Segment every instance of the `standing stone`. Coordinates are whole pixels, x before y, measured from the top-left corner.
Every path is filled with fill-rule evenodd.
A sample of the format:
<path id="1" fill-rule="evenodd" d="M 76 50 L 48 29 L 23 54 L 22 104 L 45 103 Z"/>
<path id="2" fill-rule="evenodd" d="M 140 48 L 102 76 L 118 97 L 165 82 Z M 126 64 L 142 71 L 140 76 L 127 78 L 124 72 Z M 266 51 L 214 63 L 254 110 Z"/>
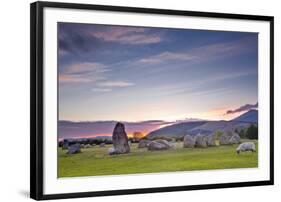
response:
<path id="1" fill-rule="evenodd" d="M 74 144 L 69 146 L 67 154 L 74 154 L 82 152 L 81 151 L 80 144 L 78 143 Z"/>
<path id="2" fill-rule="evenodd" d="M 100 143 L 99 147 L 100 146 L 101 147 L 105 147 L 105 143 Z"/>
<path id="3" fill-rule="evenodd" d="M 185 135 L 184 138 L 183 143 L 183 147 L 186 148 L 194 148 L 195 146 L 195 138 L 190 135 Z"/>
<path id="4" fill-rule="evenodd" d="M 146 140 L 142 139 L 144 140 L 140 140 L 138 146 L 138 148 L 146 148 L 147 146 L 151 141 L 150 140 Z"/>
<path id="5" fill-rule="evenodd" d="M 114 148 L 116 153 L 118 154 L 129 153 L 130 151 L 130 147 L 128 143 L 128 139 L 127 135 L 125 131 L 125 127 L 124 124 L 118 122 L 115 126 L 115 127 L 113 131 L 112 139 Z"/>
<path id="6" fill-rule="evenodd" d="M 87 144 L 83 147 L 86 148 L 92 148 L 92 145 L 88 144 Z"/>
<path id="7" fill-rule="evenodd" d="M 209 135 L 205 138 L 207 138 L 207 145 L 210 146 L 216 146 L 216 138 L 215 134 L 210 134 L 212 135 Z"/>
<path id="8" fill-rule="evenodd" d="M 220 137 L 219 139 L 220 145 L 228 145 L 231 143 L 229 141 L 231 136 L 228 135 L 230 134 L 225 133 L 221 136 Z"/>
<path id="9" fill-rule="evenodd" d="M 67 148 L 68 150 L 69 145 L 69 141 L 66 139 L 64 139 L 63 142 L 62 149 L 66 150 Z"/>
<path id="10" fill-rule="evenodd" d="M 229 139 L 227 135 L 223 134 L 224 135 L 221 135 L 219 139 L 220 145 L 228 145 L 229 143 Z"/>
<path id="11" fill-rule="evenodd" d="M 239 144 L 241 139 L 240 136 L 236 133 L 234 133 L 230 139 L 230 141 L 229 139 L 230 144 Z"/>
<path id="12" fill-rule="evenodd" d="M 168 145 L 158 141 L 151 141 L 147 146 L 148 150 L 152 151 L 163 150 L 167 150 L 171 148 L 170 145 Z"/>
<path id="13" fill-rule="evenodd" d="M 108 150 L 108 154 L 111 155 L 115 155 L 116 153 L 114 148 L 109 148 Z"/>
<path id="14" fill-rule="evenodd" d="M 207 138 L 203 135 L 199 134 L 195 136 L 195 147 L 198 147 L 203 148 L 207 147 Z"/>
<path id="15" fill-rule="evenodd" d="M 167 140 L 159 139 L 154 141 L 165 145 L 170 148 L 173 147 L 173 144 L 169 143 Z"/>

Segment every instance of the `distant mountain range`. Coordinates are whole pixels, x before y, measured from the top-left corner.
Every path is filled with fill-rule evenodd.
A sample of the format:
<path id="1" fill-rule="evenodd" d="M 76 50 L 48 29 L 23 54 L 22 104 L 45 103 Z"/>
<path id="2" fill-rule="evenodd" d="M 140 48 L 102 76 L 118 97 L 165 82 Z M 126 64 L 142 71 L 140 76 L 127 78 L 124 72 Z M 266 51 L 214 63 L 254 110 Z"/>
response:
<path id="1" fill-rule="evenodd" d="M 124 122 L 126 131 L 128 135 L 137 132 L 148 133 L 147 137 L 150 138 L 160 136 L 179 137 L 185 134 L 195 135 L 199 133 L 207 135 L 217 131 L 225 131 L 234 130 L 237 128 L 243 128 L 247 127 L 251 124 L 256 124 L 258 121 L 258 110 L 251 110 L 230 121 L 211 121 L 196 119 L 187 119 L 170 122 L 159 120 L 152 120 L 136 122 Z M 69 139 L 74 138 L 101 138 L 105 139 L 111 137 L 114 127 L 117 121 L 92 121 L 94 122 L 86 121 L 77 122 L 69 121 L 59 121 L 58 126 L 60 139 L 65 138 Z"/>
<path id="2" fill-rule="evenodd" d="M 150 139 L 157 137 L 165 136 L 168 137 L 181 137 L 187 134 L 191 135 L 195 135 L 199 133 L 206 135 L 212 134 L 218 131 L 233 131 L 236 129 L 240 129 L 249 127 L 252 124 L 257 124 L 258 122 L 258 111 L 256 110 L 251 110 L 247 112 L 232 120 L 228 121 L 201 121 L 187 122 L 175 124 L 158 129 L 151 132 L 147 135 L 147 138 Z"/>
<path id="3" fill-rule="evenodd" d="M 61 120 L 63 121 L 59 121 L 58 126 L 59 134 L 59 138 L 89 138 L 100 137 L 111 136 L 115 125 L 116 125 L 117 121 L 83 121 L 79 122 L 69 121 L 65 121 Z M 127 134 L 131 134 L 135 132 L 141 132 L 145 134 L 158 128 L 171 124 L 178 123 L 176 122 L 170 122 L 159 120 L 147 120 L 149 121 L 131 122 L 121 122 L 125 124 L 125 127 Z"/>

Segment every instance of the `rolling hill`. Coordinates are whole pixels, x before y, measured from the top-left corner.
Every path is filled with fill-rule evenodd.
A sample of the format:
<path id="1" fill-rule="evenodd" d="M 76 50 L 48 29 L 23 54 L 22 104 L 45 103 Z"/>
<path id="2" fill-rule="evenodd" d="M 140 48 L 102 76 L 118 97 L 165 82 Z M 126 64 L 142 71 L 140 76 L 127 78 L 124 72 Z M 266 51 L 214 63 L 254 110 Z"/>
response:
<path id="1" fill-rule="evenodd" d="M 189 131 L 195 128 L 205 124 L 207 122 L 205 121 L 196 121 L 194 122 L 187 122 L 175 124 L 161 128 L 157 130 L 155 130 L 149 133 L 147 136 L 149 139 L 152 138 L 159 136 L 177 137 L 183 136 L 185 131 Z"/>
<path id="2" fill-rule="evenodd" d="M 191 135 L 195 135 L 199 133 L 200 133 L 204 135 L 209 135 L 218 131 L 233 131 L 236 129 L 240 129 L 249 127 L 252 124 L 257 124 L 258 116 L 258 111 L 256 110 L 251 110 L 247 112 L 232 120 L 228 121 L 223 120 L 221 121 L 201 121 L 187 122 L 176 124 L 170 125 L 157 130 L 155 130 L 151 132 L 147 135 L 147 138 L 150 139 L 157 137 L 165 136 L 170 137 L 182 137 L 187 134 Z"/>

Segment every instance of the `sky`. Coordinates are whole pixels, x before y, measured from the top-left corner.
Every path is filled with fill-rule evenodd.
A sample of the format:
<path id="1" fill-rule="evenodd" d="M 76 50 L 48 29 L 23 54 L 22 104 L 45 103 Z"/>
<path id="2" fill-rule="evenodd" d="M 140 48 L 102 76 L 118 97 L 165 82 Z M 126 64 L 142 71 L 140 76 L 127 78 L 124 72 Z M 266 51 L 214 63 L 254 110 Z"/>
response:
<path id="1" fill-rule="evenodd" d="M 106 121 L 110 120 L 134 122 L 152 120 L 159 120 L 172 121 L 192 118 L 214 120 L 229 120 L 252 108 L 257 108 L 258 104 L 258 33 L 253 33 L 179 29 L 155 28 L 86 24 L 58 23 L 58 50 L 59 120 L 80 121 Z"/>

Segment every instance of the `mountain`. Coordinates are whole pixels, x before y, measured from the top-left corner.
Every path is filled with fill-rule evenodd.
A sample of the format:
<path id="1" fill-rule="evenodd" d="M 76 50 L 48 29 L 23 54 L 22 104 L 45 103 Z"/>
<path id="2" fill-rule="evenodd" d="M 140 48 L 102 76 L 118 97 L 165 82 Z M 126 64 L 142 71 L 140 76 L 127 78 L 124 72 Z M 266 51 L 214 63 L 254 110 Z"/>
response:
<path id="1" fill-rule="evenodd" d="M 237 129 L 247 128 L 251 123 L 244 122 L 228 121 L 206 121 L 202 122 L 189 122 L 171 125 L 151 132 L 147 135 L 148 139 L 152 139 L 151 138 L 164 136 L 169 137 L 182 137 L 187 134 L 191 135 L 195 135 L 199 134 L 208 135 L 212 134 L 218 131 L 233 131 Z"/>
<path id="2" fill-rule="evenodd" d="M 151 138 L 164 136 L 169 137 L 181 137 L 185 135 L 186 134 L 192 135 L 196 135 L 199 133 L 205 135 L 209 135 L 219 131 L 225 132 L 226 131 L 233 131 L 236 129 L 241 129 L 249 127 L 252 123 L 256 124 L 258 119 L 258 111 L 256 110 L 251 110 L 234 119 L 229 121 L 222 120 L 220 121 L 203 121 L 187 122 L 176 124 L 175 124 L 158 129 L 151 132 L 147 135 L 148 139 L 152 139 Z"/>
<path id="3" fill-rule="evenodd" d="M 232 120 L 232 121 L 241 122 L 256 123 L 258 123 L 258 110 L 254 110 L 252 109 L 245 113 Z"/>
<path id="4" fill-rule="evenodd" d="M 217 131 L 232 131 L 236 129 L 246 128 L 251 124 L 257 124 L 258 120 L 258 110 L 251 110 L 230 121 L 210 121 L 206 120 L 190 119 L 178 120 L 174 122 L 158 120 L 151 120 L 135 122 L 124 122 L 127 134 L 132 134 L 139 131 L 145 134 L 148 133 L 147 137 L 150 138 L 163 136 L 172 137 L 181 137 L 186 134 L 195 135 L 199 133 L 206 135 L 212 134 Z M 105 137 L 103 138 L 111 137 L 113 129 L 117 121 L 84 121 L 80 122 L 66 121 L 60 120 L 58 126 L 59 138 L 65 138 L 69 139 L 74 138 Z"/>
<path id="5" fill-rule="evenodd" d="M 179 137 L 183 136 L 186 131 L 190 131 L 190 130 L 206 123 L 206 121 L 196 121 L 192 122 L 187 122 L 179 123 L 164 127 L 153 131 L 148 134 L 147 136 L 149 139 L 152 138 L 162 136 L 175 137 Z"/>

